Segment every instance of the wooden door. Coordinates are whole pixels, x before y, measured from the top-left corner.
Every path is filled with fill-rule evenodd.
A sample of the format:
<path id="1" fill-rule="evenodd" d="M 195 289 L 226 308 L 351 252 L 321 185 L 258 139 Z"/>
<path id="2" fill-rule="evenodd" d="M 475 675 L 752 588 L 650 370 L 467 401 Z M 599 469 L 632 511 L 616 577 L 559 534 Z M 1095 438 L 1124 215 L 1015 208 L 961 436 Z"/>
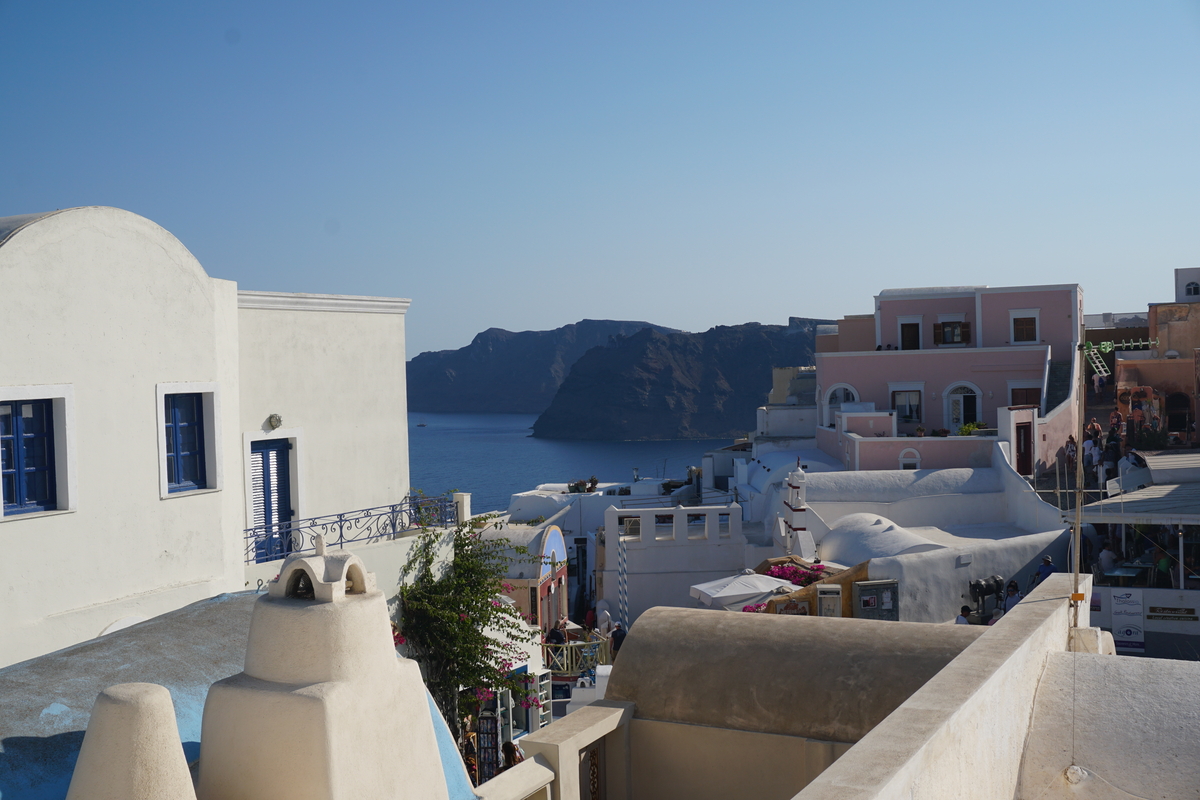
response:
<path id="1" fill-rule="evenodd" d="M 1026 422 L 1016 424 L 1016 446 L 1017 470 L 1020 475 L 1031 475 L 1033 471 L 1032 432 L 1032 423 Z"/>

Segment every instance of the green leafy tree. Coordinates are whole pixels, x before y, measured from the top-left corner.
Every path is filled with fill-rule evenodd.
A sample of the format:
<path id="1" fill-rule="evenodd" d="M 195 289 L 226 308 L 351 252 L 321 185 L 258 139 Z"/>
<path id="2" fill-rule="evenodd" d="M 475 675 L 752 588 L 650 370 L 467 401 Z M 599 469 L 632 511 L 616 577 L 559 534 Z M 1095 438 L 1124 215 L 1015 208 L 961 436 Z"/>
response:
<path id="1" fill-rule="evenodd" d="M 540 705 L 535 690 L 531 692 L 523 677 L 510 675 L 516 663 L 524 658 L 523 644 L 532 641 L 534 634 L 515 606 L 500 600 L 500 594 L 513 588 L 503 581 L 514 550 L 520 558 L 528 552 L 502 539 L 481 537 L 481 531 L 492 521 L 487 516 L 459 524 L 451 534 L 453 560 L 440 571 L 437 554 L 446 534 L 443 530 L 422 532 L 404 568 L 405 585 L 400 590 L 401 633 L 412 657 L 419 663 L 427 686 L 457 741 L 460 737 L 462 718 L 477 711 L 480 703 L 491 698 L 496 691 L 507 688 L 524 706 Z"/>

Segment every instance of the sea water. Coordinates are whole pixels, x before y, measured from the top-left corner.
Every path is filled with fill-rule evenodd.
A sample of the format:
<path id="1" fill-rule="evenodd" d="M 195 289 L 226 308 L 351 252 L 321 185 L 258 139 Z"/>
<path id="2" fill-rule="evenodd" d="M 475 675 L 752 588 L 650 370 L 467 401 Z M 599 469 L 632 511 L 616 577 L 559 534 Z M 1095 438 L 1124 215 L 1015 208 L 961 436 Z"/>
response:
<path id="1" fill-rule="evenodd" d="M 471 492 L 473 513 L 507 509 L 511 495 L 545 483 L 567 483 L 596 476 L 600 482 L 625 482 L 633 479 L 635 467 L 641 477 L 685 478 L 687 466 L 700 466 L 704 452 L 732 444 L 731 440 L 618 441 L 572 441 L 531 438 L 531 429 L 537 415 L 499 414 L 437 414 L 413 412 L 409 414 L 410 485 L 430 496 L 451 491 Z"/>

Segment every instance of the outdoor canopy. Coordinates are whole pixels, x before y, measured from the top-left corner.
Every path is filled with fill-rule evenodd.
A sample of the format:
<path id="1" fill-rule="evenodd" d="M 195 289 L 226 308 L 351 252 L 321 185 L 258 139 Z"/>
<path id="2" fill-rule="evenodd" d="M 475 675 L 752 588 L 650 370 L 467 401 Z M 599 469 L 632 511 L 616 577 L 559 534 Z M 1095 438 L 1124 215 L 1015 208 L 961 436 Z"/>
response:
<path id="1" fill-rule="evenodd" d="M 751 572 L 751 574 L 740 574 L 696 585 L 690 586 L 690 594 L 706 605 L 739 610 L 744 605 L 764 602 L 784 587 L 788 593 L 796 588 L 791 581 Z"/>

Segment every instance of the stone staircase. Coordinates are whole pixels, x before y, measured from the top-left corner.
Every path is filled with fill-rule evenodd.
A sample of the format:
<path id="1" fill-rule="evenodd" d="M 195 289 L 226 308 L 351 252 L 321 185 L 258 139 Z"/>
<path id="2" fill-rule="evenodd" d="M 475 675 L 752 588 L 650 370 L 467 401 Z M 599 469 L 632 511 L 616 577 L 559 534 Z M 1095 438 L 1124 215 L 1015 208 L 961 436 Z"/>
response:
<path id="1" fill-rule="evenodd" d="M 1045 409 L 1048 414 L 1068 399 L 1071 390 L 1072 368 L 1072 362 L 1068 360 L 1056 361 L 1052 360 L 1049 366 L 1045 396 Z"/>

